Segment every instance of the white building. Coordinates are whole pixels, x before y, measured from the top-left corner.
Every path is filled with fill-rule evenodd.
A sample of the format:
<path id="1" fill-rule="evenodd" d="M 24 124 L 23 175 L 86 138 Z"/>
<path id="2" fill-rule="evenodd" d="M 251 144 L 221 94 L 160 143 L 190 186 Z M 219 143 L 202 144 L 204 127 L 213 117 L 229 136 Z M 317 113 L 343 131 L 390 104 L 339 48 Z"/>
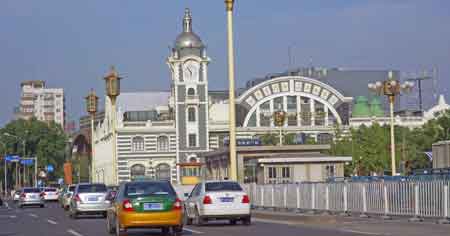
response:
<path id="1" fill-rule="evenodd" d="M 182 25 L 184 30 L 176 38 L 172 51 L 166 61 L 171 73 L 171 85 L 169 91 L 129 92 L 122 93 L 117 97 L 116 117 L 111 117 L 112 111 L 109 99 L 105 96 L 105 120 L 96 126 L 94 137 L 94 180 L 111 184 L 130 180 L 141 176 L 178 182 L 183 175 L 180 166 L 192 164 L 204 163 L 210 152 L 226 149 L 228 137 L 228 91 L 208 91 L 208 65 L 210 61 L 205 46 L 199 37 L 192 30 L 192 19 L 190 11 L 186 10 Z M 337 78 L 351 76 L 356 80 L 370 76 L 371 82 L 387 77 L 388 71 L 351 72 L 347 71 L 331 71 L 323 78 L 315 77 L 314 73 L 298 74 L 281 74 L 268 77 L 250 84 L 245 90 L 239 93 L 236 99 L 236 119 L 238 146 L 247 146 L 249 139 L 259 139 L 262 135 L 283 133 L 296 135 L 299 144 L 303 144 L 305 135 L 321 143 L 331 142 L 337 126 L 347 130 L 351 127 L 378 122 L 382 123 L 388 121 L 383 110 L 375 117 L 352 117 L 353 93 L 343 89 L 345 80 L 334 84 L 330 82 Z M 308 163 L 321 162 L 321 165 L 313 165 L 312 171 L 321 172 L 324 177 L 338 173 L 343 174 L 343 162 L 352 161 L 346 157 L 342 159 L 332 157 L 313 156 L 299 153 L 288 153 L 290 157 L 282 160 L 275 155 L 276 160 L 271 160 L 271 165 L 281 165 L 284 160 L 292 160 Z M 415 127 L 430 119 L 429 114 L 423 116 L 400 119 L 399 124 Z M 286 111 L 286 119 L 282 127 L 275 127 L 273 115 L 278 111 Z M 243 158 L 239 157 L 240 175 L 244 180 L 253 167 L 244 163 Z M 283 180 L 293 180 L 293 175 L 319 176 L 310 170 L 303 173 L 284 172 Z M 448 105 L 442 100 L 432 114 L 447 109 Z M 114 165 L 113 152 L 117 153 L 117 179 L 113 179 Z M 222 167 L 225 176 L 229 175 L 225 163 Z M 263 168 L 262 173 L 269 174 L 270 168 Z M 117 122 L 116 130 L 112 129 L 113 119 Z M 117 137 L 116 146 L 112 142 L 114 133 Z M 366 84 L 358 87 L 368 89 Z M 279 176 L 268 176 L 277 180 Z M 271 167 L 266 163 L 258 163 L 266 166 Z M 127 78 L 127 82 L 134 78 Z M 242 145 L 238 141 L 245 141 Z"/>
<path id="2" fill-rule="evenodd" d="M 64 129 L 65 117 L 65 105 L 64 90 L 61 88 L 45 88 L 45 81 L 34 80 L 36 81 L 25 81 L 21 83 L 21 96 L 19 109 L 19 113 L 17 114 L 17 118 L 29 119 L 35 116 L 39 121 L 49 122 L 53 121 L 58 124 L 60 124 Z"/>

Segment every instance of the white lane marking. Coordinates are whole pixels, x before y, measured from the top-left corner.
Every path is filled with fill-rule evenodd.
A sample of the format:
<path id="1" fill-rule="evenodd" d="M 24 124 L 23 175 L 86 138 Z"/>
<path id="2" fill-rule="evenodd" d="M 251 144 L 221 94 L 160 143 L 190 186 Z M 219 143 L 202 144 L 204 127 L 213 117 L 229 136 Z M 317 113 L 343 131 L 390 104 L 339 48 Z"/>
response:
<path id="1" fill-rule="evenodd" d="M 187 231 L 191 233 L 199 234 L 203 234 L 203 232 L 198 231 L 183 227 L 183 230 Z"/>
<path id="2" fill-rule="evenodd" d="M 0 215 L 0 218 L 15 218 L 18 216 L 14 215 Z"/>
<path id="3" fill-rule="evenodd" d="M 257 218 L 253 218 L 252 216 L 252 221 L 264 223 L 278 224 L 289 225 L 300 225 L 304 223 L 298 222 L 287 221 L 273 220 Z"/>
<path id="4" fill-rule="evenodd" d="M 70 229 L 68 230 L 67 231 L 67 232 L 75 236 L 83 236 L 83 235 L 71 229 Z"/>
<path id="5" fill-rule="evenodd" d="M 58 224 L 58 223 L 52 220 L 48 219 L 47 218 L 47 222 L 54 225 Z"/>
<path id="6" fill-rule="evenodd" d="M 31 214 L 27 214 L 30 216 L 36 218 L 38 218 L 38 216 L 34 214 L 30 213 Z"/>
<path id="7" fill-rule="evenodd" d="M 372 235 L 391 235 L 389 234 L 383 234 L 371 232 L 360 231 L 356 230 L 346 229 L 342 229 L 341 231 L 349 233 L 355 233 L 359 234 Z"/>
<path id="8" fill-rule="evenodd" d="M 16 215 L 12 215 L 8 217 L 11 218 L 13 219 L 18 217 Z"/>

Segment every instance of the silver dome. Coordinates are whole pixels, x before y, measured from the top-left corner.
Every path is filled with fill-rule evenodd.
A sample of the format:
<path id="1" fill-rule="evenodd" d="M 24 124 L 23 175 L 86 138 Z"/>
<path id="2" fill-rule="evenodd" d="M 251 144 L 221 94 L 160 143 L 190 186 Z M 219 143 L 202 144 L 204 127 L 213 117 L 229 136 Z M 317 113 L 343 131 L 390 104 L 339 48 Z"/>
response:
<path id="1" fill-rule="evenodd" d="M 189 48 L 203 48 L 204 46 L 199 36 L 192 32 L 182 32 L 177 38 L 175 42 L 175 47 L 176 49 Z"/>
<path id="2" fill-rule="evenodd" d="M 183 31 L 177 38 L 175 42 L 175 47 L 176 49 L 189 48 L 204 48 L 204 45 L 201 40 L 199 36 L 196 35 L 192 30 L 192 18 L 191 13 L 189 9 L 185 9 L 185 15 L 183 21 Z"/>

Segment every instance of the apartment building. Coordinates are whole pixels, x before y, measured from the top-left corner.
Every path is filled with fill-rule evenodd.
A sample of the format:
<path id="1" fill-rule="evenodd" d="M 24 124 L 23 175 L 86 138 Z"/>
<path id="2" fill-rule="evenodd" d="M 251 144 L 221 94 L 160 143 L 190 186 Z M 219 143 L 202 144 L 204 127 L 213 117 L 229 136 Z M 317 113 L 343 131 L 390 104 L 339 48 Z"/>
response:
<path id="1" fill-rule="evenodd" d="M 45 88 L 45 81 L 39 80 L 32 80 L 30 81 L 25 81 L 21 83 L 21 96 L 20 100 L 19 111 L 16 118 L 29 119 L 34 116 L 39 120 L 47 122 L 53 121 L 58 124 L 64 127 L 65 119 L 65 105 L 64 92 L 62 88 Z"/>

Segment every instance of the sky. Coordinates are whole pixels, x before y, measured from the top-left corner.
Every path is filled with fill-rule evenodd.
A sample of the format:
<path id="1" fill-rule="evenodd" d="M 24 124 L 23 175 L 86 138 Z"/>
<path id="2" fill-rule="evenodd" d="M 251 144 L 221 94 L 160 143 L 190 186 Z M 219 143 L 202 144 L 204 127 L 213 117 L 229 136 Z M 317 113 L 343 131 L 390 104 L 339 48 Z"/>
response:
<path id="1" fill-rule="evenodd" d="M 223 0 L 81 0 L 74 1 L 49 0 L 0 0 L 0 127 L 13 118 L 13 108 L 18 105 L 20 96 L 20 82 L 24 80 L 46 80 L 48 87 L 61 87 L 65 89 L 67 120 L 78 120 L 85 112 L 84 98 L 91 88 L 104 96 L 104 83 L 102 79 L 113 64 L 124 79 L 121 84 L 124 91 L 168 90 L 170 83 L 170 73 L 165 61 L 169 53 L 169 48 L 182 29 L 181 21 L 186 7 L 192 8 L 193 28 L 207 46 L 212 61 L 209 68 L 209 89 L 227 89 L 226 16 Z M 292 63 L 296 66 L 315 66 L 366 69 L 397 69 L 403 72 L 418 72 L 425 69 L 437 68 L 438 90 L 450 99 L 450 1 L 446 0 L 236 0 L 234 21 L 236 82 L 242 88 L 247 80 L 275 72 L 285 71 L 289 65 L 288 48 L 292 48 Z"/>

